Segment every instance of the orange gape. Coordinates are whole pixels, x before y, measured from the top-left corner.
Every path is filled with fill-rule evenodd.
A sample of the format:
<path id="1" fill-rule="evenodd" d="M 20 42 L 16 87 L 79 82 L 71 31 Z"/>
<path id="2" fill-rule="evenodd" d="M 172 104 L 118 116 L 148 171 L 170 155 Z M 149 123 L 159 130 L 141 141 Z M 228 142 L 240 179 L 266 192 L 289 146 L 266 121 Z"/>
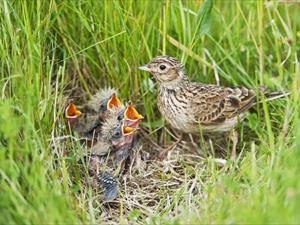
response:
<path id="1" fill-rule="evenodd" d="M 113 94 L 107 104 L 107 109 L 111 109 L 115 107 L 116 108 L 120 107 L 121 103 L 121 102 L 117 96 L 115 95 L 117 94 Z"/>
<path id="2" fill-rule="evenodd" d="M 124 116 L 125 120 L 129 120 L 133 121 L 143 119 L 143 116 L 137 112 L 137 110 L 133 107 L 131 103 L 129 103 L 125 111 Z"/>
<path id="3" fill-rule="evenodd" d="M 74 100 L 70 100 L 69 105 L 67 107 L 65 114 L 66 118 L 76 118 L 80 116 L 81 114 L 82 113 L 78 110 L 77 109 L 73 101 Z"/>
<path id="4" fill-rule="evenodd" d="M 131 127 L 123 125 L 122 126 L 122 132 L 124 136 L 129 135 L 133 133 L 135 129 Z"/>

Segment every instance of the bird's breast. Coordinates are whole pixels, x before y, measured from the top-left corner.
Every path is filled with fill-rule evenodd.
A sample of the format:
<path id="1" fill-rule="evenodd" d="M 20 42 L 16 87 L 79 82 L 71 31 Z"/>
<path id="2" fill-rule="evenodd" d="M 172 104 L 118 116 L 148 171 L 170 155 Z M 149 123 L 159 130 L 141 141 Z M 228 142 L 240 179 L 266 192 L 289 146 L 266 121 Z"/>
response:
<path id="1" fill-rule="evenodd" d="M 184 132 L 186 132 L 183 130 L 187 129 L 187 127 L 189 123 L 189 117 L 188 102 L 184 95 L 181 91 L 180 89 L 176 90 L 161 90 L 159 93 L 157 101 L 158 103 L 158 108 L 161 113 L 165 118 L 171 125 L 173 127 Z"/>

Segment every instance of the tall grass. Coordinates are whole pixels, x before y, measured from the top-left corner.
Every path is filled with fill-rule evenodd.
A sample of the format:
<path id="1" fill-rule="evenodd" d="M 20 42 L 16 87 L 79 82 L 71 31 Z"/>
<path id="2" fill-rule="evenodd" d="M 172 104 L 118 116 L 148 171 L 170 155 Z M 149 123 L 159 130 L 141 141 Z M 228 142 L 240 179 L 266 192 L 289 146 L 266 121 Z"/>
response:
<path id="1" fill-rule="evenodd" d="M 165 144 L 169 138 L 162 128 L 165 124 L 156 108 L 155 92 L 148 75 L 137 70 L 137 66 L 144 64 L 156 55 L 165 54 L 177 57 L 185 63 L 187 73 L 191 79 L 208 83 L 215 83 L 219 80 L 221 85 L 267 86 L 271 90 L 289 90 L 293 93 L 288 100 L 276 101 L 257 106 L 257 114 L 250 114 L 240 131 L 244 156 L 235 163 L 220 170 L 209 162 L 205 170 L 196 170 L 194 176 L 206 197 L 194 195 L 192 199 L 185 198 L 187 187 L 182 186 L 175 195 L 168 211 L 164 205 L 157 207 L 157 211 L 145 216 L 140 209 L 133 209 L 130 215 L 122 214 L 121 206 L 119 222 L 154 223 L 258 223 L 299 223 L 300 193 L 300 141 L 299 100 L 300 4 L 287 1 L 215 1 L 209 18 L 203 18 L 202 1 L 152 1 L 148 0 L 140 1 L 129 0 L 125 1 L 56 1 L 14 1 L 2 0 L 0 4 L 1 13 L 0 18 L 0 88 L 1 92 L 0 115 L 0 223 L 27 223 L 95 223 L 101 220 L 98 207 L 93 204 L 91 193 L 77 192 L 83 189 L 70 178 L 77 161 L 73 156 L 66 156 L 65 149 L 53 144 L 53 138 L 63 135 L 60 120 L 66 97 L 70 95 L 81 102 L 100 87 L 113 86 L 118 88 L 123 99 L 132 99 L 146 118 L 145 124 L 153 133 L 153 137 Z M 243 136 L 243 130 L 253 130 L 254 136 Z"/>

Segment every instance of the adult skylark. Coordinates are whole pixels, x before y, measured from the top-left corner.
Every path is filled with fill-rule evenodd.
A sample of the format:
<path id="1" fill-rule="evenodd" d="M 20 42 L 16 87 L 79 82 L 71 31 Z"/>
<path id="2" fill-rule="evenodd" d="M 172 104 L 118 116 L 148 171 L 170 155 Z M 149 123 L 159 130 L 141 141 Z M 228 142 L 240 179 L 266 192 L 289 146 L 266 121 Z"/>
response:
<path id="1" fill-rule="evenodd" d="M 266 100 L 276 99 L 288 95 L 289 93 L 276 92 L 270 93 L 265 93 L 266 87 L 259 87 L 258 90 L 242 87 L 226 87 L 201 83 L 193 82 L 189 80 L 185 73 L 183 64 L 178 60 L 169 56 L 157 56 L 144 66 L 139 67 L 139 69 L 150 72 L 158 82 L 159 85 L 157 98 L 158 108 L 161 113 L 171 125 L 174 128 L 185 133 L 192 134 L 199 134 L 201 129 L 204 132 L 223 132 L 232 130 L 238 122 L 244 119 L 246 111 L 260 101 L 263 94 Z"/>

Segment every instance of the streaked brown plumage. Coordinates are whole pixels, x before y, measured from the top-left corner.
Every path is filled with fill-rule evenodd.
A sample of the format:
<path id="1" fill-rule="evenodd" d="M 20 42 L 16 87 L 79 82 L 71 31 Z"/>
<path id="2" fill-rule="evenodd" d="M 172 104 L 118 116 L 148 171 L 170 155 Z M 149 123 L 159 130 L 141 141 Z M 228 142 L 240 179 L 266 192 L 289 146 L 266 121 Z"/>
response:
<path id="1" fill-rule="evenodd" d="M 258 92 L 254 89 L 250 89 L 243 87 L 225 87 L 200 83 L 192 82 L 186 77 L 184 70 L 184 66 L 175 58 L 168 56 L 158 56 L 153 59 L 147 64 L 138 68 L 150 72 L 159 83 L 158 99 L 158 107 L 160 111 L 169 123 L 175 128 L 186 133 L 199 133 L 201 130 L 207 132 L 218 132 L 227 131 L 233 128 L 239 120 L 243 120 L 245 111 L 255 105 L 260 98 L 261 94 L 265 92 L 265 87 L 259 87 Z M 273 99 L 289 95 L 289 93 L 283 93 L 277 92 L 275 93 L 265 94 L 266 99 Z"/>

